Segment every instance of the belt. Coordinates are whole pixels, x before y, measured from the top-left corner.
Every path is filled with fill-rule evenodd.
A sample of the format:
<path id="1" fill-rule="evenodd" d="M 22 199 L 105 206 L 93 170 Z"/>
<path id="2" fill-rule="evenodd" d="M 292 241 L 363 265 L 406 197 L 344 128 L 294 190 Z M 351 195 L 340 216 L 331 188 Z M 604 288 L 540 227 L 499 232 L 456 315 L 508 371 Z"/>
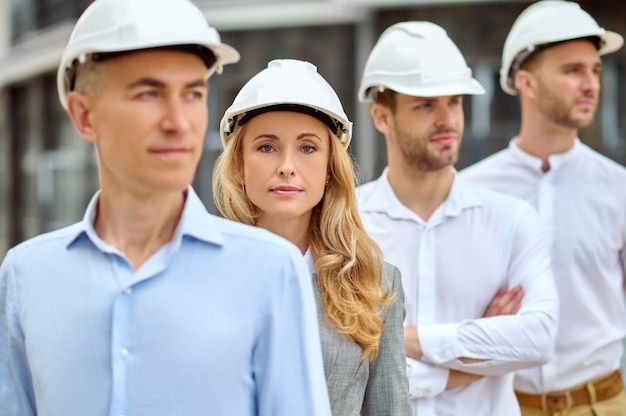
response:
<path id="1" fill-rule="evenodd" d="M 624 389 L 624 382 L 621 370 L 617 370 L 607 376 L 593 383 L 588 383 L 583 387 L 573 390 L 557 392 L 552 392 L 542 395 L 538 395 L 516 392 L 517 398 L 521 407 L 538 408 L 544 410 L 564 410 L 578 406 L 592 403 L 592 398 L 589 390 L 593 389 L 595 392 L 595 399 L 593 402 L 603 401 L 616 396 Z"/>

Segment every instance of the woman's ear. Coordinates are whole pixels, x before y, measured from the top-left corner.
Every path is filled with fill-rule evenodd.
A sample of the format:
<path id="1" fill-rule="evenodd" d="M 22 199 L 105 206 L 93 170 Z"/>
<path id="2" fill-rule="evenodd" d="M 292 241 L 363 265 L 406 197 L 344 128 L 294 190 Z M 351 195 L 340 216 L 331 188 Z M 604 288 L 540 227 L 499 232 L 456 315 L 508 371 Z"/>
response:
<path id="1" fill-rule="evenodd" d="M 94 127 L 92 107 L 92 101 L 87 95 L 74 91 L 72 91 L 67 94 L 67 110 L 68 114 L 79 134 L 87 141 L 93 143 L 97 140 L 97 133 Z"/>

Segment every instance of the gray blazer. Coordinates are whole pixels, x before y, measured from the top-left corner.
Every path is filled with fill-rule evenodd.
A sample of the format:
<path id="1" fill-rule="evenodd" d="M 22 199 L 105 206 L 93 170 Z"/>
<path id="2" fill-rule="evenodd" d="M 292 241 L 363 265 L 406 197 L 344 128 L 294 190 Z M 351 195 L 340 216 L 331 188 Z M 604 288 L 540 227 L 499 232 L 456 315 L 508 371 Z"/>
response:
<path id="1" fill-rule="evenodd" d="M 315 276 L 314 289 L 317 308 L 325 374 L 333 416 L 410 416 L 410 409 L 406 371 L 403 322 L 404 318 L 404 298 L 399 269 L 386 263 L 383 270 L 383 288 L 386 289 L 391 282 L 391 292 L 396 294 L 396 302 L 388 307 L 384 319 L 384 332 L 381 338 L 378 357 L 370 363 L 369 359 L 360 360 L 362 349 L 357 343 L 334 331 L 326 319 L 320 290 Z"/>

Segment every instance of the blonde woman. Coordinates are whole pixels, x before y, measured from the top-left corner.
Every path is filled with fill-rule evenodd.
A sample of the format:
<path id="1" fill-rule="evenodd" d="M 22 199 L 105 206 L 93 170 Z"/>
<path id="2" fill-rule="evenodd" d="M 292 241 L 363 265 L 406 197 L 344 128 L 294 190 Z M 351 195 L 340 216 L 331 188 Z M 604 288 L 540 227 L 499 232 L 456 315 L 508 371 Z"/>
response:
<path id="1" fill-rule="evenodd" d="M 383 263 L 381 251 L 364 230 L 356 206 L 353 165 L 346 149 L 351 139 L 351 125 L 335 92 L 310 63 L 296 60 L 274 60 L 243 87 L 222 119 L 221 132 L 224 150 L 217 162 L 213 179 L 214 198 L 219 211 L 227 218 L 264 228 L 289 240 L 299 248 L 310 265 L 317 305 L 325 375 L 334 416 L 373 415 L 406 415 L 410 413 L 405 365 L 403 321 L 403 296 L 399 271 L 394 267 Z"/>

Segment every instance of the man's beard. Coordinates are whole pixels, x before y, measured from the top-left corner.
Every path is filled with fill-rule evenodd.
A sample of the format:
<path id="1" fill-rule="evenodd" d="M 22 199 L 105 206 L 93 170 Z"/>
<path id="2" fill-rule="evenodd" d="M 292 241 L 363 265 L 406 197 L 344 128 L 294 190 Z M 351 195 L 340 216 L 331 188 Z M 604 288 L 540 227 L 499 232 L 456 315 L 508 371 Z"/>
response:
<path id="1" fill-rule="evenodd" d="M 597 106 L 590 110 L 591 114 L 587 117 L 576 116 L 574 113 L 575 102 L 569 104 L 557 94 L 554 93 L 541 82 L 540 85 L 538 105 L 540 110 L 554 123 L 567 128 L 578 129 L 587 127 L 593 122 Z M 593 95 L 589 96 L 585 94 L 584 98 L 593 98 Z"/>
<path id="2" fill-rule="evenodd" d="M 437 171 L 443 168 L 454 165 L 458 159 L 459 146 L 454 147 L 436 152 L 429 147 L 431 137 L 437 135 L 448 133 L 453 133 L 459 138 L 462 136 L 454 129 L 447 128 L 438 130 L 426 136 L 421 137 L 396 128 L 395 134 L 398 147 L 406 163 L 422 171 Z"/>

